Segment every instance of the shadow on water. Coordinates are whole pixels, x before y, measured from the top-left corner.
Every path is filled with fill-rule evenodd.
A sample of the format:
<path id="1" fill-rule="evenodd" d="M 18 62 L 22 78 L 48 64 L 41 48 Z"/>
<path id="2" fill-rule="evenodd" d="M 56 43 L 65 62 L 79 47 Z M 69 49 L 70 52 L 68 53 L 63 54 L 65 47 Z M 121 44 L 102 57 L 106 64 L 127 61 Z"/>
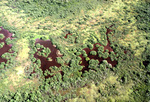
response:
<path id="1" fill-rule="evenodd" d="M 92 51 L 96 51 L 97 53 L 98 49 L 96 46 L 98 44 L 98 45 L 102 46 L 100 43 L 96 43 L 95 45 L 94 43 L 94 48 L 92 50 L 88 48 L 86 48 L 82 49 L 86 51 L 86 53 L 90 59 L 98 60 L 100 64 L 103 60 L 107 60 L 108 63 L 112 65 L 112 67 L 115 67 L 116 66 L 118 62 L 114 60 L 113 62 L 110 57 L 109 57 L 105 59 L 101 57 L 100 57 L 97 55 L 91 55 L 90 52 Z M 113 31 L 114 30 L 112 30 L 108 28 L 107 29 L 107 33 L 106 31 L 107 39 L 108 42 L 106 46 L 104 46 L 104 52 L 107 50 L 105 49 L 109 50 L 109 53 L 114 50 L 110 47 L 110 42 L 108 36 L 109 33 Z M 82 56 L 84 55 L 80 55 L 81 59 L 82 57 L 82 61 L 81 65 L 85 67 L 82 69 L 82 72 L 86 71 L 85 70 L 89 71 L 88 65 L 89 67 L 89 61 L 86 61 L 85 57 Z M 112 27 L 111 25 L 110 27 Z"/>
<path id="2" fill-rule="evenodd" d="M 50 40 L 46 40 L 46 41 L 40 39 L 36 39 L 36 43 L 34 44 L 40 43 L 38 44 L 45 46 L 43 47 L 48 48 L 52 51 L 51 52 L 48 56 L 49 57 L 45 57 L 38 55 L 38 52 L 35 53 L 34 56 L 36 59 L 40 59 L 41 63 L 41 67 L 40 67 L 42 70 L 44 74 L 45 70 L 49 69 L 48 70 L 50 71 L 49 67 L 54 66 L 59 67 L 62 65 L 58 63 L 57 63 L 56 59 L 57 57 L 61 57 L 62 55 L 59 54 L 59 50 L 55 48 L 57 47 L 53 46 L 53 45 Z M 48 58 L 52 58 L 51 59 L 49 62 Z M 41 49 L 37 50 L 39 51 L 43 50 Z M 64 72 L 59 72 L 62 73 Z"/>
<path id="3" fill-rule="evenodd" d="M 5 53 L 10 51 L 8 50 L 11 49 L 12 45 L 10 44 L 11 45 L 7 45 L 5 40 L 8 38 L 12 39 L 12 33 L 11 33 L 7 30 L 6 30 L 2 27 L 0 27 L 1 31 L 0 29 L 0 34 L 3 34 L 4 36 L 4 38 L 2 39 L 0 39 L 0 43 L 4 42 L 4 46 L 1 48 L 0 49 L 0 63 L 3 62 L 5 62 L 6 64 L 7 60 L 5 58 L 4 60 L 1 56 Z"/>

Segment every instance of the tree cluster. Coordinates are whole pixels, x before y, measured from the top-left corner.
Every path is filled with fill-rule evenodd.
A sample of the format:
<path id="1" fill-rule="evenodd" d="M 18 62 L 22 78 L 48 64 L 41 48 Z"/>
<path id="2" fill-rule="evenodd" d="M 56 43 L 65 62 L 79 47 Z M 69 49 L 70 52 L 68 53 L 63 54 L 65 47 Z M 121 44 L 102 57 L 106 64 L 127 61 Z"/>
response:
<path id="1" fill-rule="evenodd" d="M 3 42 L 0 43 L 0 48 L 4 48 L 2 47 L 6 44 Z"/>
<path id="2" fill-rule="evenodd" d="M 9 5 L 12 5 L 21 9 L 22 9 L 31 16 L 36 17 L 40 17 L 51 16 L 55 15 L 55 17 L 60 18 L 66 18 L 66 17 L 71 15 L 75 15 L 79 14 L 79 13 L 81 9 L 85 11 L 86 13 L 86 10 L 90 10 L 95 8 L 96 4 L 100 3 L 100 1 L 94 0 L 90 0 L 90 2 L 87 0 L 83 1 L 79 0 L 75 1 L 77 0 L 41 0 L 43 1 L 37 0 L 24 0 L 15 2 L 15 0 L 9 0 Z"/>
<path id="3" fill-rule="evenodd" d="M 0 34 L 0 38 L 1 40 L 5 38 L 6 37 L 2 34 Z"/>

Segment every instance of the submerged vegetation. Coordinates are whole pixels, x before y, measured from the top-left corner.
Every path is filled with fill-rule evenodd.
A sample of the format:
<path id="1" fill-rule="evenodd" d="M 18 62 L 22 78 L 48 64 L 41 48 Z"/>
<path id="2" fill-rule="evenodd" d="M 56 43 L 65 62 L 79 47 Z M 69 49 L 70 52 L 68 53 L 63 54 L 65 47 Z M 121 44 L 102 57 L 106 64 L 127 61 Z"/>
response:
<path id="1" fill-rule="evenodd" d="M 3 102 L 35 102 L 33 101 L 42 102 L 62 102 L 66 101 L 81 102 L 123 102 L 127 101 L 136 102 L 148 102 L 150 99 L 150 37 L 149 33 L 150 31 L 150 22 L 149 18 L 150 14 L 150 2 L 146 0 L 141 1 L 137 0 L 133 1 L 129 0 L 1 0 L 0 3 L 0 79 L 0 101 Z"/>

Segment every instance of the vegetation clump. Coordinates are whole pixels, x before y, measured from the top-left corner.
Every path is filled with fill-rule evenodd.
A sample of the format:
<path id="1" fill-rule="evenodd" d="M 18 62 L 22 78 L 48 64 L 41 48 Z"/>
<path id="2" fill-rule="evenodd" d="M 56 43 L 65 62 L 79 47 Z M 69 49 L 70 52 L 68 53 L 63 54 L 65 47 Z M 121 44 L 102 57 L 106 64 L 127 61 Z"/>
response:
<path id="1" fill-rule="evenodd" d="M 17 7 L 20 9 L 22 9 L 31 16 L 36 17 L 34 18 L 41 17 L 51 16 L 55 15 L 55 17 L 60 18 L 66 18 L 68 16 L 73 15 L 71 16 L 78 15 L 80 11 L 81 13 L 81 10 L 85 10 L 83 11 L 86 12 L 86 10 L 90 10 L 95 8 L 95 4 L 99 4 L 100 2 L 101 1 L 93 0 L 84 0 L 86 1 L 79 0 L 75 1 L 77 0 L 42 0 L 44 1 L 36 0 L 29 0 L 25 1 L 27 0 L 19 1 L 15 2 L 15 0 L 7 0 L 9 1 L 9 5 Z"/>
<path id="2" fill-rule="evenodd" d="M 4 44 L 5 46 L 4 42 L 1 42 L 0 44 L 0 48 L 3 48 Z"/>
<path id="3" fill-rule="evenodd" d="M 0 38 L 1 40 L 4 39 L 5 36 L 2 34 L 0 34 Z"/>
<path id="4" fill-rule="evenodd" d="M 91 51 L 90 54 L 92 55 L 96 55 L 98 53 L 95 51 Z"/>

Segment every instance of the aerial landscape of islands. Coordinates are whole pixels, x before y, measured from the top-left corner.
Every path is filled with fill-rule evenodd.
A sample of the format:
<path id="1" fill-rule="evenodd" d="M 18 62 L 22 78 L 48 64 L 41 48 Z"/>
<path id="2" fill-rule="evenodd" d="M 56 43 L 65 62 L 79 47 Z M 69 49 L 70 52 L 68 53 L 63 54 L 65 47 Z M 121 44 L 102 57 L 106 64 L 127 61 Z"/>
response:
<path id="1" fill-rule="evenodd" d="M 0 0 L 0 102 L 150 102 L 150 0 Z"/>

